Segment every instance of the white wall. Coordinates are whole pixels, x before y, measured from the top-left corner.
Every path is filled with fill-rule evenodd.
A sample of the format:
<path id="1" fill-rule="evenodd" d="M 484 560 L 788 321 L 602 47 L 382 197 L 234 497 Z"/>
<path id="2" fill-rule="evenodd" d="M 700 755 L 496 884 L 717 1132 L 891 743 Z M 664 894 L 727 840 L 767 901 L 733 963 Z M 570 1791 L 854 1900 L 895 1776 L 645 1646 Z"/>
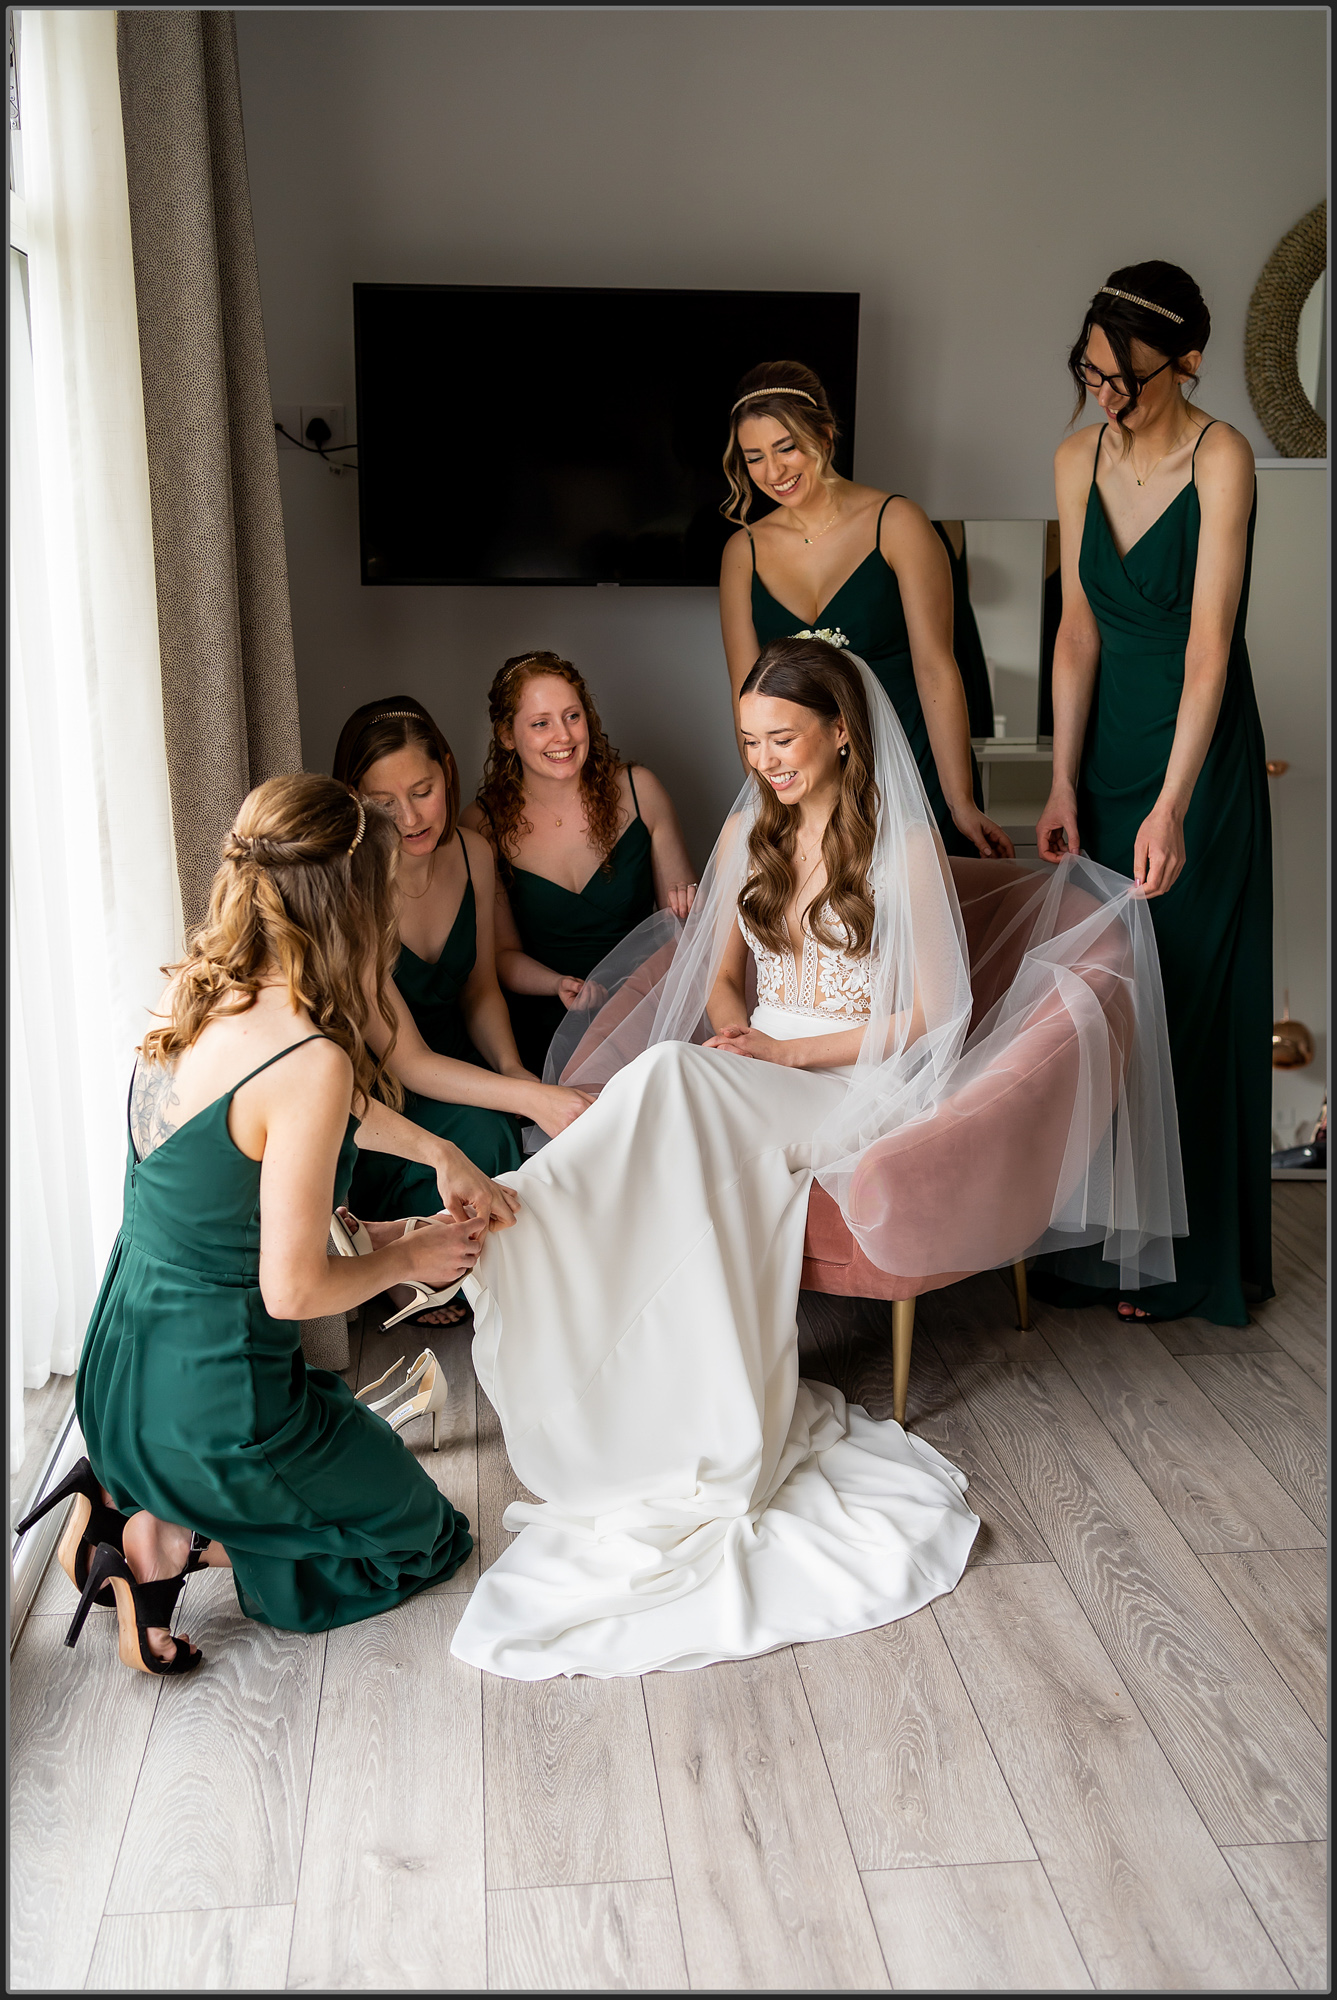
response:
<path id="1" fill-rule="evenodd" d="M 1155 254 L 1181 262 L 1199 279 L 1215 317 L 1202 400 L 1266 450 L 1243 389 L 1242 334 L 1249 293 L 1274 242 L 1324 193 L 1326 16 L 1322 10 L 747 9 L 732 11 L 239 11 L 237 21 L 251 186 L 275 401 L 354 404 L 351 286 L 354 280 L 859 289 L 863 297 L 857 475 L 914 494 L 938 517 L 1040 519 L 1053 511 L 1049 462 L 1070 410 L 1064 358 L 1090 293 L 1114 265 Z M 410 692 L 430 703 L 457 744 L 467 783 L 482 753 L 482 691 L 506 654 L 542 644 L 569 654 L 590 677 L 615 741 L 667 779 L 700 860 L 737 781 L 713 591 L 366 587 L 358 583 L 355 482 L 291 452 L 281 460 L 307 763 L 325 768 L 348 709 L 380 692 Z M 406 411 L 451 477 L 468 470 L 430 435 L 435 413 Z"/>
<path id="2" fill-rule="evenodd" d="M 1291 1015 L 1311 1028 L 1316 1042 L 1316 1059 L 1302 1071 L 1273 1071 L 1273 1125 L 1279 1147 L 1308 1137 L 1327 1087 L 1328 895 L 1327 751 L 1329 518 L 1326 471 L 1292 466 L 1258 473 L 1259 501 L 1247 636 L 1268 758 L 1289 762 L 1285 775 L 1270 782 L 1274 845 L 1274 976 L 1276 1016 L 1281 1015 L 1283 989 L 1289 986 Z"/>

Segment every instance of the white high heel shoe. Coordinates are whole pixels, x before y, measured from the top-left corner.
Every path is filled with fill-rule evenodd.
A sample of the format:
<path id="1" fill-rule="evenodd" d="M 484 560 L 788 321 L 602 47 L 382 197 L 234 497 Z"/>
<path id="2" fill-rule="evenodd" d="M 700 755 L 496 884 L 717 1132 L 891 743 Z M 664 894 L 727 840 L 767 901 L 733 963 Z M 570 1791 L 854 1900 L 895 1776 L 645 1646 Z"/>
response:
<path id="1" fill-rule="evenodd" d="M 421 1379 L 428 1367 L 435 1359 L 431 1350 L 424 1350 L 395 1389 L 377 1401 L 368 1402 L 368 1408 L 375 1412 L 380 1413 Z M 400 1357 L 377 1379 L 356 1392 L 355 1400 L 365 1400 L 392 1378 L 404 1365 L 404 1358 Z"/>
<path id="2" fill-rule="evenodd" d="M 448 1303 L 458 1294 L 464 1281 L 463 1276 L 449 1286 L 437 1291 L 409 1280 L 414 1296 L 409 1303 L 382 1323 L 382 1331 L 390 1330 L 393 1326 Z M 368 1233 L 359 1220 L 351 1233 L 337 1213 L 332 1215 L 330 1235 L 338 1254 L 345 1256 L 370 1255 L 373 1247 Z M 435 1218 L 415 1216 L 406 1219 L 403 1235 L 407 1236 L 419 1228 L 428 1226 Z"/>
<path id="3" fill-rule="evenodd" d="M 409 1303 L 382 1323 L 382 1330 L 386 1331 L 403 1321 L 414 1319 L 421 1313 L 443 1306 L 456 1297 L 464 1282 L 464 1273 L 461 1278 L 439 1291 L 409 1280 L 414 1296 Z M 407 1219 L 403 1234 L 407 1236 L 419 1228 L 430 1226 L 434 1218 L 414 1216 Z"/>
<path id="4" fill-rule="evenodd" d="M 429 1349 L 420 1359 L 429 1363 L 421 1377 L 422 1386 L 415 1394 L 396 1409 L 387 1413 L 384 1419 L 397 1432 L 419 1415 L 430 1414 L 432 1419 L 432 1452 L 439 1450 L 439 1429 L 441 1413 L 445 1410 L 448 1399 L 448 1386 L 445 1374 L 435 1355 Z"/>

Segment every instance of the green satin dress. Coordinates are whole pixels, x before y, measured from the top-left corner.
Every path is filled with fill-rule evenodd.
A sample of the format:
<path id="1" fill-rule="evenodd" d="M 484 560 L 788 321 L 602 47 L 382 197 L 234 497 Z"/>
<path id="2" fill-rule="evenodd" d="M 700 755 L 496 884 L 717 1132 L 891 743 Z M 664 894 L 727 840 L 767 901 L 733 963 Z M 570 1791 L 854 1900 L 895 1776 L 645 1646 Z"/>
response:
<path id="1" fill-rule="evenodd" d="M 124 1513 L 142 1509 L 218 1540 L 230 1557 L 242 1612 L 259 1622 L 295 1631 L 322 1631 L 373 1616 L 453 1574 L 473 1547 L 467 1524 L 388 1425 L 356 1401 L 340 1375 L 304 1363 L 297 1322 L 276 1320 L 266 1312 L 259 1286 L 261 1164 L 241 1153 L 227 1130 L 228 1108 L 238 1085 L 178 1128 L 141 1162 L 130 1142 L 122 1222 L 86 1336 L 76 1385 L 76 1411 L 94 1473 Z M 331 1192 L 341 1201 L 352 1169 L 356 1120 L 350 1117 Z"/>
<path id="2" fill-rule="evenodd" d="M 459 1000 L 477 957 L 476 901 L 467 854 L 462 841 L 467 877 L 465 892 L 453 925 L 437 961 L 427 962 L 403 944 L 393 977 L 424 1041 L 435 1053 L 487 1068 L 469 1037 Z M 417 1125 L 454 1144 L 482 1171 L 492 1177 L 519 1167 L 523 1158 L 520 1121 L 507 1112 L 440 1101 L 406 1091 L 403 1114 Z M 349 1205 L 359 1218 L 381 1220 L 439 1213 L 443 1205 L 434 1171 L 425 1165 L 367 1151 L 359 1153 L 352 1180 Z"/>
<path id="3" fill-rule="evenodd" d="M 1271 1297 L 1271 1177 L 1272 863 L 1265 753 L 1244 635 L 1257 498 L 1249 522 L 1244 580 L 1232 638 L 1220 714 L 1183 824 L 1187 865 L 1169 892 L 1149 902 L 1163 978 L 1190 1236 L 1175 1241 L 1176 1281 L 1123 1294 L 1158 1320 L 1193 1315 L 1221 1325 L 1247 1325 L 1249 1305 Z M 1122 559 L 1114 542 L 1092 471 L 1078 572 L 1102 639 L 1098 678 L 1079 774 L 1078 819 L 1084 850 L 1104 865 L 1131 877 L 1135 835 L 1159 796 L 1172 746 L 1182 690 L 1201 522 L 1195 475 Z M 1120 1296 L 1116 1272 L 1092 1249 L 1037 1259 L 1033 1290 L 1058 1304 L 1112 1303 Z"/>
<path id="4" fill-rule="evenodd" d="M 755 542 L 749 530 L 753 567 L 751 598 L 753 624 L 759 646 L 806 631 L 837 633 L 834 643 L 847 645 L 866 662 L 891 699 L 907 736 L 948 854 L 978 858 L 978 850 L 957 830 L 946 805 L 915 680 L 909 636 L 897 577 L 879 548 L 882 516 L 894 495 L 889 495 L 879 512 L 873 550 L 835 592 L 810 627 L 774 597 L 757 574 Z M 972 785 L 977 805 L 982 802 L 981 775 L 971 752 Z"/>
<path id="5" fill-rule="evenodd" d="M 530 871 L 514 867 L 507 889 L 524 952 L 558 973 L 583 978 L 656 908 L 649 833 L 640 815 L 634 784 L 627 768 L 636 815 L 601 866 L 578 893 Z M 548 1048 L 567 1011 L 558 996 L 506 994 L 519 1054 L 525 1065 L 541 1077 Z"/>

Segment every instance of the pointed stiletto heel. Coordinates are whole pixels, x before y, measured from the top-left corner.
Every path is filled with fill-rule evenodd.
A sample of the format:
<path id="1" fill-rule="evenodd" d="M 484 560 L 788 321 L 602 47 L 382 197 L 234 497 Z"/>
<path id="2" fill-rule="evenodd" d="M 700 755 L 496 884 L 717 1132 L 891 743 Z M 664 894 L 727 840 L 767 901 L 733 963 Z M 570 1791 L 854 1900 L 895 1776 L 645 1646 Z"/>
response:
<path id="1" fill-rule="evenodd" d="M 440 1447 L 440 1417 L 447 1405 L 449 1392 L 446 1377 L 436 1357 L 429 1350 L 426 1357 L 431 1364 L 425 1372 L 421 1389 L 408 1401 L 387 1415 L 385 1419 L 397 1433 L 416 1417 L 430 1413 L 432 1418 L 432 1449 L 435 1453 Z"/>
<path id="2" fill-rule="evenodd" d="M 110 1584 L 118 1620 L 119 1655 L 124 1665 L 152 1675 L 171 1676 L 193 1671 L 202 1661 L 202 1653 L 179 1638 L 174 1639 L 174 1654 L 170 1660 L 161 1660 L 153 1653 L 148 1636 L 150 1626 L 168 1628 L 180 1594 L 188 1575 L 198 1568 L 207 1540 L 193 1535 L 190 1554 L 182 1571 L 173 1577 L 140 1585 L 122 1554 L 108 1544 L 99 1544 L 90 1563 L 87 1582 L 64 1643 L 72 1648 L 77 1642 L 97 1587 Z"/>
<path id="3" fill-rule="evenodd" d="M 108 1506 L 86 1455 L 78 1461 L 69 1474 L 17 1525 L 16 1532 L 22 1536 L 64 1500 L 74 1499 L 57 1548 L 57 1557 L 68 1578 L 82 1594 L 85 1586 L 91 1554 L 103 1542 L 120 1551 L 127 1517 Z M 114 1608 L 114 1598 L 109 1587 L 100 1589 L 92 1601 L 106 1608 Z"/>

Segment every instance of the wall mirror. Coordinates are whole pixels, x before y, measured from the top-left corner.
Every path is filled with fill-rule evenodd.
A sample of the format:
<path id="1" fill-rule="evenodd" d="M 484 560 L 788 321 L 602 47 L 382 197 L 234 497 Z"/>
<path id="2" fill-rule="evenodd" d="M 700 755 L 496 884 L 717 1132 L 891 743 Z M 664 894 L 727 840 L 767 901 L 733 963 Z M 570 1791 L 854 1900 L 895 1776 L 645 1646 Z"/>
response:
<path id="1" fill-rule="evenodd" d="M 956 584 L 954 647 L 966 686 L 973 739 L 1035 745 L 1041 730 L 1041 671 L 1046 523 L 1038 520 L 942 521 L 938 528 L 949 545 Z"/>
<path id="2" fill-rule="evenodd" d="M 1282 458 L 1325 458 L 1327 453 L 1326 394 L 1326 243 L 1327 203 L 1323 200 L 1280 240 L 1264 267 L 1251 298 L 1245 329 L 1245 374 L 1250 399 L 1266 435 Z"/>

